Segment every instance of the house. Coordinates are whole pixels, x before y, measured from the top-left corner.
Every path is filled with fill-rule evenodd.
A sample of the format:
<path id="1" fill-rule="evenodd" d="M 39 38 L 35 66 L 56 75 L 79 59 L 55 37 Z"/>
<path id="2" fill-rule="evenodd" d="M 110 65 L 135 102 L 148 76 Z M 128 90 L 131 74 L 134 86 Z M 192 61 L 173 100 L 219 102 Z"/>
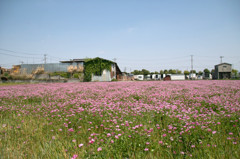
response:
<path id="1" fill-rule="evenodd" d="M 213 79 L 229 79 L 231 78 L 232 66 L 231 64 L 227 63 L 220 63 L 222 64 L 215 65 L 215 70 L 214 74 Z"/>
<path id="2" fill-rule="evenodd" d="M 114 79 L 120 79 L 122 75 L 122 73 L 116 62 L 111 61 L 103 58 L 96 57 L 91 59 L 87 58 L 83 59 L 74 59 L 66 61 L 60 61 L 60 63 L 37 64 L 22 64 L 21 67 L 21 72 L 26 72 L 27 74 L 31 74 L 36 70 L 39 68 L 43 68 L 43 69 L 45 73 L 64 72 L 71 72 L 71 73 L 75 72 L 79 72 L 83 74 L 84 74 L 84 79 L 87 79 L 84 81 L 110 81 Z"/>
<path id="3" fill-rule="evenodd" d="M 86 72 L 89 72 L 90 69 L 95 69 L 90 71 L 92 71 L 91 77 L 88 79 L 91 79 L 91 81 L 110 81 L 114 79 L 121 79 L 122 73 L 116 62 L 115 62 L 101 58 L 98 57 L 91 59 L 86 58 L 84 59 L 75 59 L 67 61 L 59 61 L 64 64 L 68 64 L 77 67 L 75 68 L 83 67 L 86 76 Z M 108 67 L 109 64 L 110 66 L 110 68 L 106 68 Z M 89 68 L 86 68 L 87 67 Z"/>

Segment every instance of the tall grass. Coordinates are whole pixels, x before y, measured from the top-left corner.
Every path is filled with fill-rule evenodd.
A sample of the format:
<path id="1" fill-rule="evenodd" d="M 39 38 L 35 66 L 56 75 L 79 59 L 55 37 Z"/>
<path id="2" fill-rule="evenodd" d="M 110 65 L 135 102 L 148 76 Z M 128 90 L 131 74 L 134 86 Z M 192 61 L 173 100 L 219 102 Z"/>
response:
<path id="1" fill-rule="evenodd" d="M 239 150 L 240 150 L 239 140 L 240 134 L 239 114 L 240 106 L 240 82 L 234 81 L 200 81 L 196 82 L 152 82 L 90 83 L 68 84 L 40 84 L 24 85 L 1 87 L 0 96 L 0 158 L 96 158 L 222 158 L 240 158 Z"/>

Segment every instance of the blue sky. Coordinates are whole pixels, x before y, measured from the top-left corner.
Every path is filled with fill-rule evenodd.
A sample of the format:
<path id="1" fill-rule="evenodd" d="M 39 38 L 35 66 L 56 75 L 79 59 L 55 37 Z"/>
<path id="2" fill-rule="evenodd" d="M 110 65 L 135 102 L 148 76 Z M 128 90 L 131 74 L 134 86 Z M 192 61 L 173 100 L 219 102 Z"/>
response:
<path id="1" fill-rule="evenodd" d="M 47 62 L 55 63 L 61 60 L 65 60 L 89 57 L 89 58 L 100 57 L 112 60 L 115 58 L 121 70 L 129 72 L 138 69 L 147 69 L 151 71 L 157 71 L 165 69 L 191 70 L 191 59 L 190 55 L 193 55 L 193 66 L 196 71 L 203 70 L 204 68 L 213 69 L 214 65 L 220 63 L 220 56 L 224 56 L 223 61 L 233 64 L 234 68 L 240 70 L 240 0 L 234 0 L 164 0 L 94 0 L 88 1 L 76 0 L 0 0 L 0 65 L 4 67 L 10 67 L 21 62 L 28 63 L 43 63 L 43 54 L 47 54 Z"/>

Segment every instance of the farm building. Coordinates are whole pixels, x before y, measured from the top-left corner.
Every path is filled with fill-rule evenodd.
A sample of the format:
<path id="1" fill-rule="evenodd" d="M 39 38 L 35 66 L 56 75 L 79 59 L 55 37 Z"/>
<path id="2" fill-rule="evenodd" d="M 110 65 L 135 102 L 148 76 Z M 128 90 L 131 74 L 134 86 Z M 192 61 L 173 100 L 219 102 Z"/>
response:
<path id="1" fill-rule="evenodd" d="M 170 77 L 171 75 L 171 80 L 185 80 L 185 75 L 183 74 L 171 74 Z"/>
<path id="2" fill-rule="evenodd" d="M 160 80 L 161 79 L 161 75 L 159 74 L 148 74 L 150 75 L 146 75 L 145 78 L 147 80 Z"/>
<path id="3" fill-rule="evenodd" d="M 173 80 L 185 80 L 185 75 L 183 74 L 166 74 L 168 75 L 164 74 L 163 75 L 163 79 L 164 81 Z"/>
<path id="4" fill-rule="evenodd" d="M 160 80 L 161 78 L 160 74 L 152 74 L 151 77 L 152 80 Z"/>
<path id="5" fill-rule="evenodd" d="M 231 78 L 232 66 L 231 64 L 227 63 L 220 63 L 222 64 L 215 65 L 215 68 L 214 77 L 212 78 L 217 79 L 229 79 Z"/>
<path id="6" fill-rule="evenodd" d="M 117 64 L 117 63 L 112 61 L 97 57 L 96 58 L 90 59 L 75 59 L 67 61 L 60 61 L 60 63 L 37 64 L 22 64 L 21 67 L 21 72 L 24 72 L 28 74 L 32 74 L 33 72 L 39 68 L 43 68 L 43 69 L 45 73 L 64 72 L 82 72 L 84 75 L 84 79 L 87 79 L 84 81 L 110 81 L 114 79 L 118 79 L 121 78 L 122 73 Z"/>
<path id="7" fill-rule="evenodd" d="M 134 75 L 134 79 L 137 80 L 144 80 L 144 75 Z"/>

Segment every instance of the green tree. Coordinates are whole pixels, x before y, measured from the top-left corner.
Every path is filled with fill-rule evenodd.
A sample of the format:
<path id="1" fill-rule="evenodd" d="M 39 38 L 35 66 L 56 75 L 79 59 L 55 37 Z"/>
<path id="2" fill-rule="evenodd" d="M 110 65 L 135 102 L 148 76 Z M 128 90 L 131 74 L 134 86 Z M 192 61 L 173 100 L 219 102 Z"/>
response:
<path id="1" fill-rule="evenodd" d="M 168 70 L 165 69 L 164 72 L 164 74 L 168 74 L 169 73 Z"/>
<path id="2" fill-rule="evenodd" d="M 162 70 L 160 70 L 160 74 L 164 74 L 164 71 Z"/>
<path id="3" fill-rule="evenodd" d="M 174 68 L 174 70 L 172 70 L 172 74 L 177 74 L 177 72 Z"/>
<path id="4" fill-rule="evenodd" d="M 135 75 L 139 75 L 140 73 L 140 71 L 139 70 L 135 70 L 132 72 L 131 73 Z"/>
<path id="5" fill-rule="evenodd" d="M 207 68 L 205 69 L 204 70 L 204 75 L 205 77 L 209 77 L 210 72 Z"/>
<path id="6" fill-rule="evenodd" d="M 196 73 L 196 70 L 190 70 L 190 73 Z"/>
<path id="7" fill-rule="evenodd" d="M 233 69 L 232 70 L 232 75 L 233 73 L 234 77 L 237 77 L 238 71 L 239 70 Z"/>
<path id="8" fill-rule="evenodd" d="M 184 73 L 184 75 L 189 75 L 191 73 L 189 71 L 185 70 Z"/>
<path id="9" fill-rule="evenodd" d="M 207 73 L 209 74 L 211 72 L 207 69 L 208 68 L 204 69 L 205 70 L 202 72 Z"/>
<path id="10" fill-rule="evenodd" d="M 150 71 L 146 70 L 147 69 L 142 69 L 142 71 L 141 71 L 144 76 L 150 74 Z"/>
<path id="11" fill-rule="evenodd" d="M 177 75 L 178 74 L 182 74 L 182 71 L 180 70 L 176 70 Z"/>
<path id="12" fill-rule="evenodd" d="M 215 69 L 212 69 L 211 72 L 212 76 L 215 72 Z"/>
<path id="13" fill-rule="evenodd" d="M 204 72 L 200 71 L 199 70 L 198 75 L 203 75 L 203 73 Z"/>

